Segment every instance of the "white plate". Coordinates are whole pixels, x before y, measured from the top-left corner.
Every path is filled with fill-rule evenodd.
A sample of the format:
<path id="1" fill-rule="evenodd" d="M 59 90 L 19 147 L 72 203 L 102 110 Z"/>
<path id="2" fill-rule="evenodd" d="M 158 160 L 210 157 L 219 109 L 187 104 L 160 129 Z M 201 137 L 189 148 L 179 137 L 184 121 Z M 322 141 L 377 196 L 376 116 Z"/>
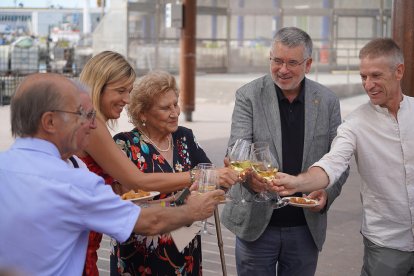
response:
<path id="1" fill-rule="evenodd" d="M 299 198 L 297 197 L 284 197 L 283 200 L 288 202 L 289 205 L 297 207 L 309 208 L 314 207 L 319 205 L 319 202 L 316 200 L 305 198 L 300 197 L 301 199 L 305 199 L 308 203 L 304 204 L 291 202 L 290 198 Z"/>
<path id="2" fill-rule="evenodd" d="M 150 195 L 142 197 L 130 199 L 126 199 L 133 202 L 137 202 L 147 200 L 149 200 L 160 194 L 160 192 L 156 191 L 152 191 L 151 190 Z"/>

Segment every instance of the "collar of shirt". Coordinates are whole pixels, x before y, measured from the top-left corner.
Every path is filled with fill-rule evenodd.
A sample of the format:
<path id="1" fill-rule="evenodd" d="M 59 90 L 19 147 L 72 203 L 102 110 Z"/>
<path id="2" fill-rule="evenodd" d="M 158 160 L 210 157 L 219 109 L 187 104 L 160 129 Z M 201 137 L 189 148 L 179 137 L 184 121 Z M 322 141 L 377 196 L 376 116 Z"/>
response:
<path id="1" fill-rule="evenodd" d="M 388 108 L 377 105 L 372 104 L 372 102 L 369 102 L 370 104 L 377 112 L 388 115 L 389 113 L 390 115 Z M 399 107 L 400 109 L 405 107 L 406 105 L 407 107 L 407 96 L 403 95 L 403 97 L 399 105 Z"/>
<path id="2" fill-rule="evenodd" d="M 12 149 L 28 149 L 32 151 L 34 151 L 43 152 L 59 158 L 62 158 L 58 149 L 54 144 L 49 141 L 42 139 L 31 137 L 26 137 L 24 138 L 17 138 L 11 148 Z"/>

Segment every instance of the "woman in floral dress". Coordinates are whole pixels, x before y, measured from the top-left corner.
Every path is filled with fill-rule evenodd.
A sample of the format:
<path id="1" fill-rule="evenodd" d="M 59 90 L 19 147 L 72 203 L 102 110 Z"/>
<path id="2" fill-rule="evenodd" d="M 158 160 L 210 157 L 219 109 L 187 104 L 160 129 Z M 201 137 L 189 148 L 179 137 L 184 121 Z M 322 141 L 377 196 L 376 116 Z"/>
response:
<path id="1" fill-rule="evenodd" d="M 132 131 L 120 133 L 114 136 L 114 140 L 141 171 L 147 173 L 165 173 L 189 171 L 199 163 L 206 163 L 210 162 L 204 151 L 197 143 L 191 130 L 187 128 L 178 126 L 178 118 L 180 111 L 178 104 L 178 91 L 174 77 L 165 72 L 155 71 L 148 74 L 137 81 L 131 93 L 131 102 L 128 108 L 128 114 L 135 127 Z M 182 252 L 178 251 L 169 233 L 168 233 L 163 235 L 148 237 L 133 234 L 126 242 L 117 245 L 118 269 L 121 274 L 132 275 L 202 275 L 201 248 L 201 239 L 198 234 Z M 171 196 L 173 193 L 162 193 L 157 199 L 161 199 Z"/>

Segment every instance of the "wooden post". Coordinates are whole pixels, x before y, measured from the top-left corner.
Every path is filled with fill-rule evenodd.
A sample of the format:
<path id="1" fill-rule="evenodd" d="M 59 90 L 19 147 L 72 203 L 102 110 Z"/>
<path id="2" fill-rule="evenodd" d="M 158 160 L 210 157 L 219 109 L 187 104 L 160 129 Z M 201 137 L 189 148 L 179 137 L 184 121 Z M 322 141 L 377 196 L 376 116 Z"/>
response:
<path id="1" fill-rule="evenodd" d="M 403 93 L 410 96 L 414 96 L 414 65 L 413 67 L 414 53 L 413 49 L 414 41 L 414 1 L 398 0 L 394 0 L 393 3 L 392 26 L 392 36 L 395 41 L 400 47 L 403 51 L 405 63 L 405 70 L 403 79 L 401 84 Z"/>
<path id="2" fill-rule="evenodd" d="M 181 108 L 185 116 L 185 121 L 192 121 L 192 113 L 195 109 L 195 81 L 196 59 L 196 5 L 197 0 L 183 0 L 183 27 L 181 31 L 181 42 L 180 72 Z"/>

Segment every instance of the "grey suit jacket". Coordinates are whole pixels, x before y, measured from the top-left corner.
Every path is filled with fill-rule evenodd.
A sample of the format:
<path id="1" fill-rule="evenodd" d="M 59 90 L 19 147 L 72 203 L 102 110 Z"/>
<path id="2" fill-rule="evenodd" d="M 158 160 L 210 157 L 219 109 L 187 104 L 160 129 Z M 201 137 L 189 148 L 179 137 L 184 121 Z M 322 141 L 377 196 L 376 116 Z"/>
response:
<path id="1" fill-rule="evenodd" d="M 234 144 L 235 140 L 240 138 L 250 141 L 265 141 L 269 143 L 271 152 L 275 156 L 278 168 L 283 172 L 282 161 L 282 148 L 281 125 L 278 100 L 273 80 L 270 75 L 266 75 L 241 87 L 236 93 L 236 100 L 232 118 L 231 134 L 229 144 Z M 337 96 L 329 89 L 309 79 L 305 79 L 305 128 L 302 170 L 305 170 L 329 151 L 332 140 L 336 135 L 336 131 L 341 122 L 340 105 Z M 249 189 L 247 185 L 243 185 L 241 189 L 248 203 L 244 205 L 231 203 L 226 204 L 222 213 L 222 223 L 239 238 L 249 241 L 256 240 L 265 230 L 271 218 L 273 210 L 268 204 L 254 202 L 253 198 L 255 193 Z M 348 169 L 334 185 L 327 189 L 328 203 L 323 212 L 317 213 L 304 209 L 305 218 L 316 245 L 321 251 L 326 236 L 327 218 L 326 211 L 340 192 L 349 173 Z M 235 186 L 231 191 L 233 197 L 240 198 L 240 186 Z"/>

